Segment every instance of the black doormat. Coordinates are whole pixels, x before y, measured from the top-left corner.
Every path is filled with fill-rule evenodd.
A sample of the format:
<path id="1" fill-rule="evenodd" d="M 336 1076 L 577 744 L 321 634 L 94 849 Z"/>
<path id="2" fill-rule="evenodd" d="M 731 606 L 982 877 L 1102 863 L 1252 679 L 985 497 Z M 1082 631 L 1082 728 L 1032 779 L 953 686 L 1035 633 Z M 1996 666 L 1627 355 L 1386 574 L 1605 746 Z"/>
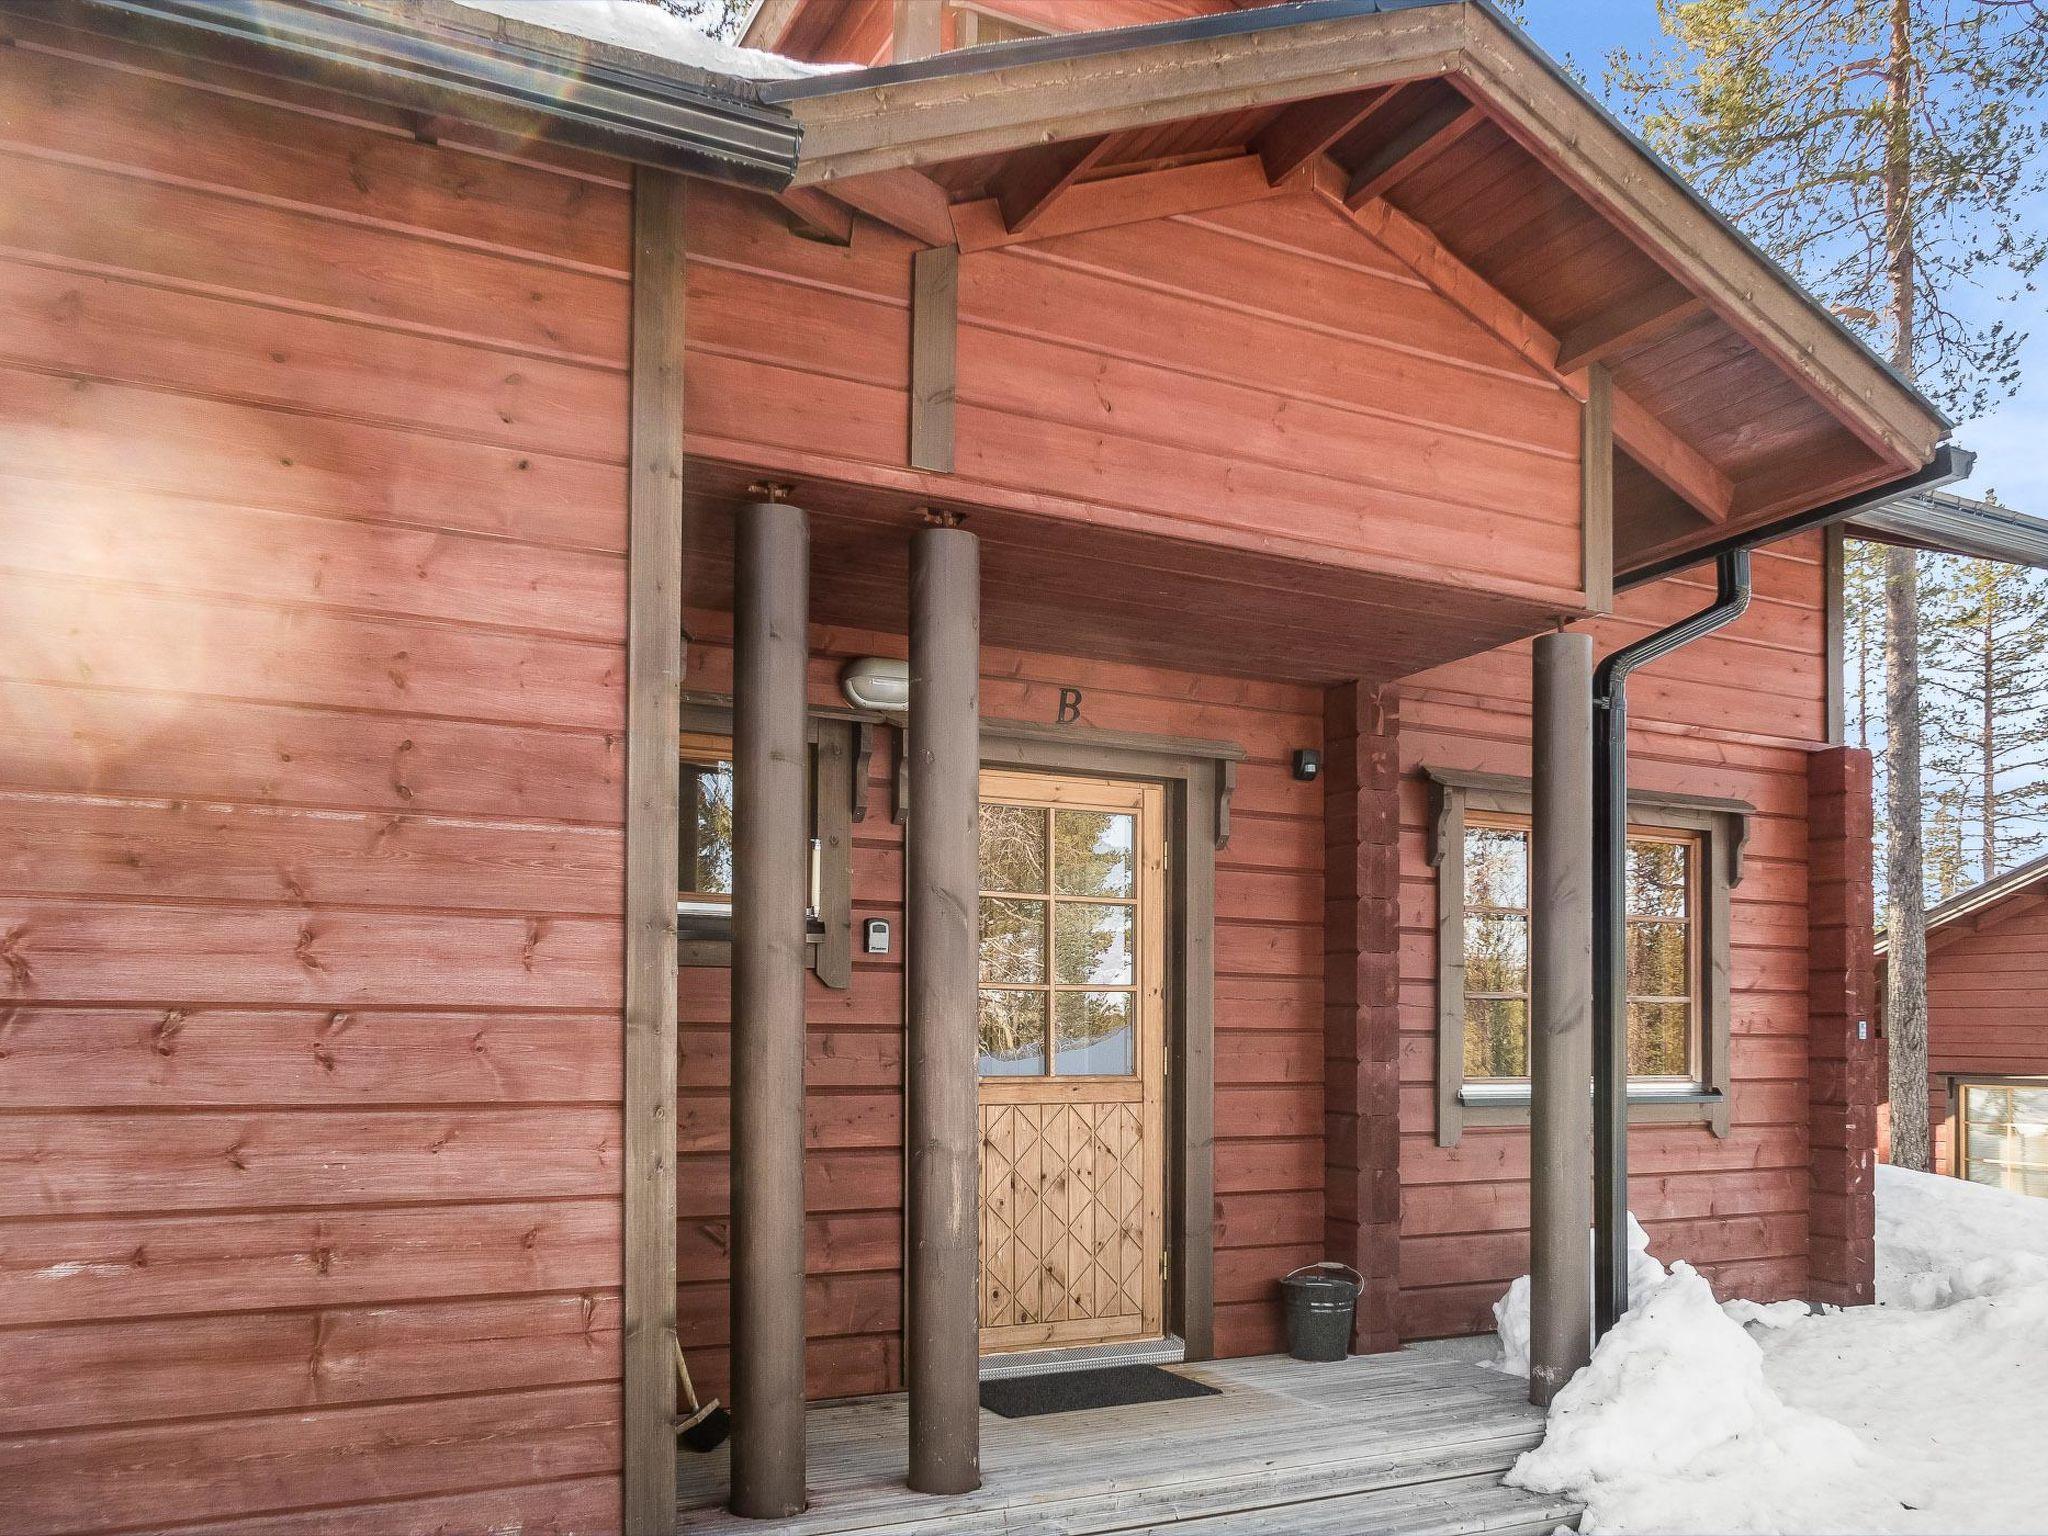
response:
<path id="1" fill-rule="evenodd" d="M 982 1381 L 979 1398 L 983 1408 L 1008 1419 L 1219 1394 L 1218 1389 L 1149 1364 L 1045 1373 Z"/>

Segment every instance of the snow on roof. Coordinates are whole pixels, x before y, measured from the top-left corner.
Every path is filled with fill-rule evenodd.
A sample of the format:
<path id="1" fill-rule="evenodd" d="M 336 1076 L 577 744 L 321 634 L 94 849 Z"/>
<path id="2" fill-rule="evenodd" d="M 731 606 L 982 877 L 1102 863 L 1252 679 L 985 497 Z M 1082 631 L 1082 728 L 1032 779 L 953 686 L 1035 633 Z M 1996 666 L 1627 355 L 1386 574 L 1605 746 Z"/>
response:
<path id="1" fill-rule="evenodd" d="M 791 79 L 838 71 L 848 66 L 811 64 L 713 39 L 656 0 L 455 0 L 463 7 L 709 72 L 750 80 Z"/>

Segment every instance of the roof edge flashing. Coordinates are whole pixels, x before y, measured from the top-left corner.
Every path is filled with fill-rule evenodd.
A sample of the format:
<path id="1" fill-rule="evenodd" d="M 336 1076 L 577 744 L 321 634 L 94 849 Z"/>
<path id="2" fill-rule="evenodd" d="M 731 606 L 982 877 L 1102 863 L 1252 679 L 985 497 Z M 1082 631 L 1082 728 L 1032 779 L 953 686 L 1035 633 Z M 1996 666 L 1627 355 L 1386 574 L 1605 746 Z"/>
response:
<path id="1" fill-rule="evenodd" d="M 74 0 L 59 6 L 0 0 L 0 7 L 56 25 L 111 33 L 151 46 L 240 68 L 293 75 L 330 89 L 504 131 L 532 131 L 537 123 L 557 126 L 548 136 L 575 147 L 768 190 L 784 188 L 795 173 L 801 128 L 786 110 L 760 101 L 754 82 L 593 42 L 586 49 L 544 28 L 459 8 L 444 0 Z"/>

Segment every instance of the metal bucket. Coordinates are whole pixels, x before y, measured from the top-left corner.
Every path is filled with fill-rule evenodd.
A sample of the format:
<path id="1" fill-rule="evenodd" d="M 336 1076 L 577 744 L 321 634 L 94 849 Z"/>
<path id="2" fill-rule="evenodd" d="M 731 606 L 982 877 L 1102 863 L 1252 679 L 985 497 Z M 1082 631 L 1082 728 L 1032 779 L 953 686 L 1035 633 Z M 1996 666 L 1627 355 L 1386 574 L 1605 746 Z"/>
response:
<path id="1" fill-rule="evenodd" d="M 1353 1268 L 1335 1261 L 1324 1261 L 1294 1270 L 1282 1279 L 1290 1355 L 1299 1360 L 1326 1362 L 1343 1360 L 1347 1355 L 1357 1301 L 1363 1289 L 1363 1277 Z"/>

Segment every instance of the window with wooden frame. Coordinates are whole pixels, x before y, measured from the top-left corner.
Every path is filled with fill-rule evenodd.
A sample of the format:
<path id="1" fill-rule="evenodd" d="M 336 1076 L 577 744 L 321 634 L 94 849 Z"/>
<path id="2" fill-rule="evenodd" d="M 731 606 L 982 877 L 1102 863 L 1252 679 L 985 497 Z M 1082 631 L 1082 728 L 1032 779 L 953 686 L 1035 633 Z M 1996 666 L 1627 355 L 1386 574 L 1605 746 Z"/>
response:
<path id="1" fill-rule="evenodd" d="M 1628 980 L 1627 1042 L 1632 1120 L 1704 1120 L 1724 1135 L 1727 1125 L 1729 888 L 1738 882 L 1748 806 L 1735 800 L 1632 794 L 1626 901 Z M 1430 855 L 1438 886 L 1438 1100 L 1440 1144 L 1455 1145 L 1464 1125 L 1525 1121 L 1529 1097 L 1529 791 L 1527 780 L 1428 769 L 1434 802 Z"/>
<path id="2" fill-rule="evenodd" d="M 731 962 L 732 891 L 735 874 L 732 818 L 735 789 L 730 705 L 720 702 L 685 702 L 678 747 L 681 769 L 679 819 L 678 960 L 681 966 L 728 966 Z M 806 817 L 810 848 L 806 908 L 808 951 L 811 967 L 823 983 L 842 989 L 851 983 L 851 827 L 863 800 L 867 761 L 859 755 L 860 727 L 853 721 L 813 715 L 810 719 Z"/>
<path id="3" fill-rule="evenodd" d="M 2048 1077 L 1951 1078 L 1951 1102 L 1955 1104 L 1955 1140 L 1953 1168 L 1957 1176 L 1974 1183 L 2030 1196 L 2048 1197 Z"/>

